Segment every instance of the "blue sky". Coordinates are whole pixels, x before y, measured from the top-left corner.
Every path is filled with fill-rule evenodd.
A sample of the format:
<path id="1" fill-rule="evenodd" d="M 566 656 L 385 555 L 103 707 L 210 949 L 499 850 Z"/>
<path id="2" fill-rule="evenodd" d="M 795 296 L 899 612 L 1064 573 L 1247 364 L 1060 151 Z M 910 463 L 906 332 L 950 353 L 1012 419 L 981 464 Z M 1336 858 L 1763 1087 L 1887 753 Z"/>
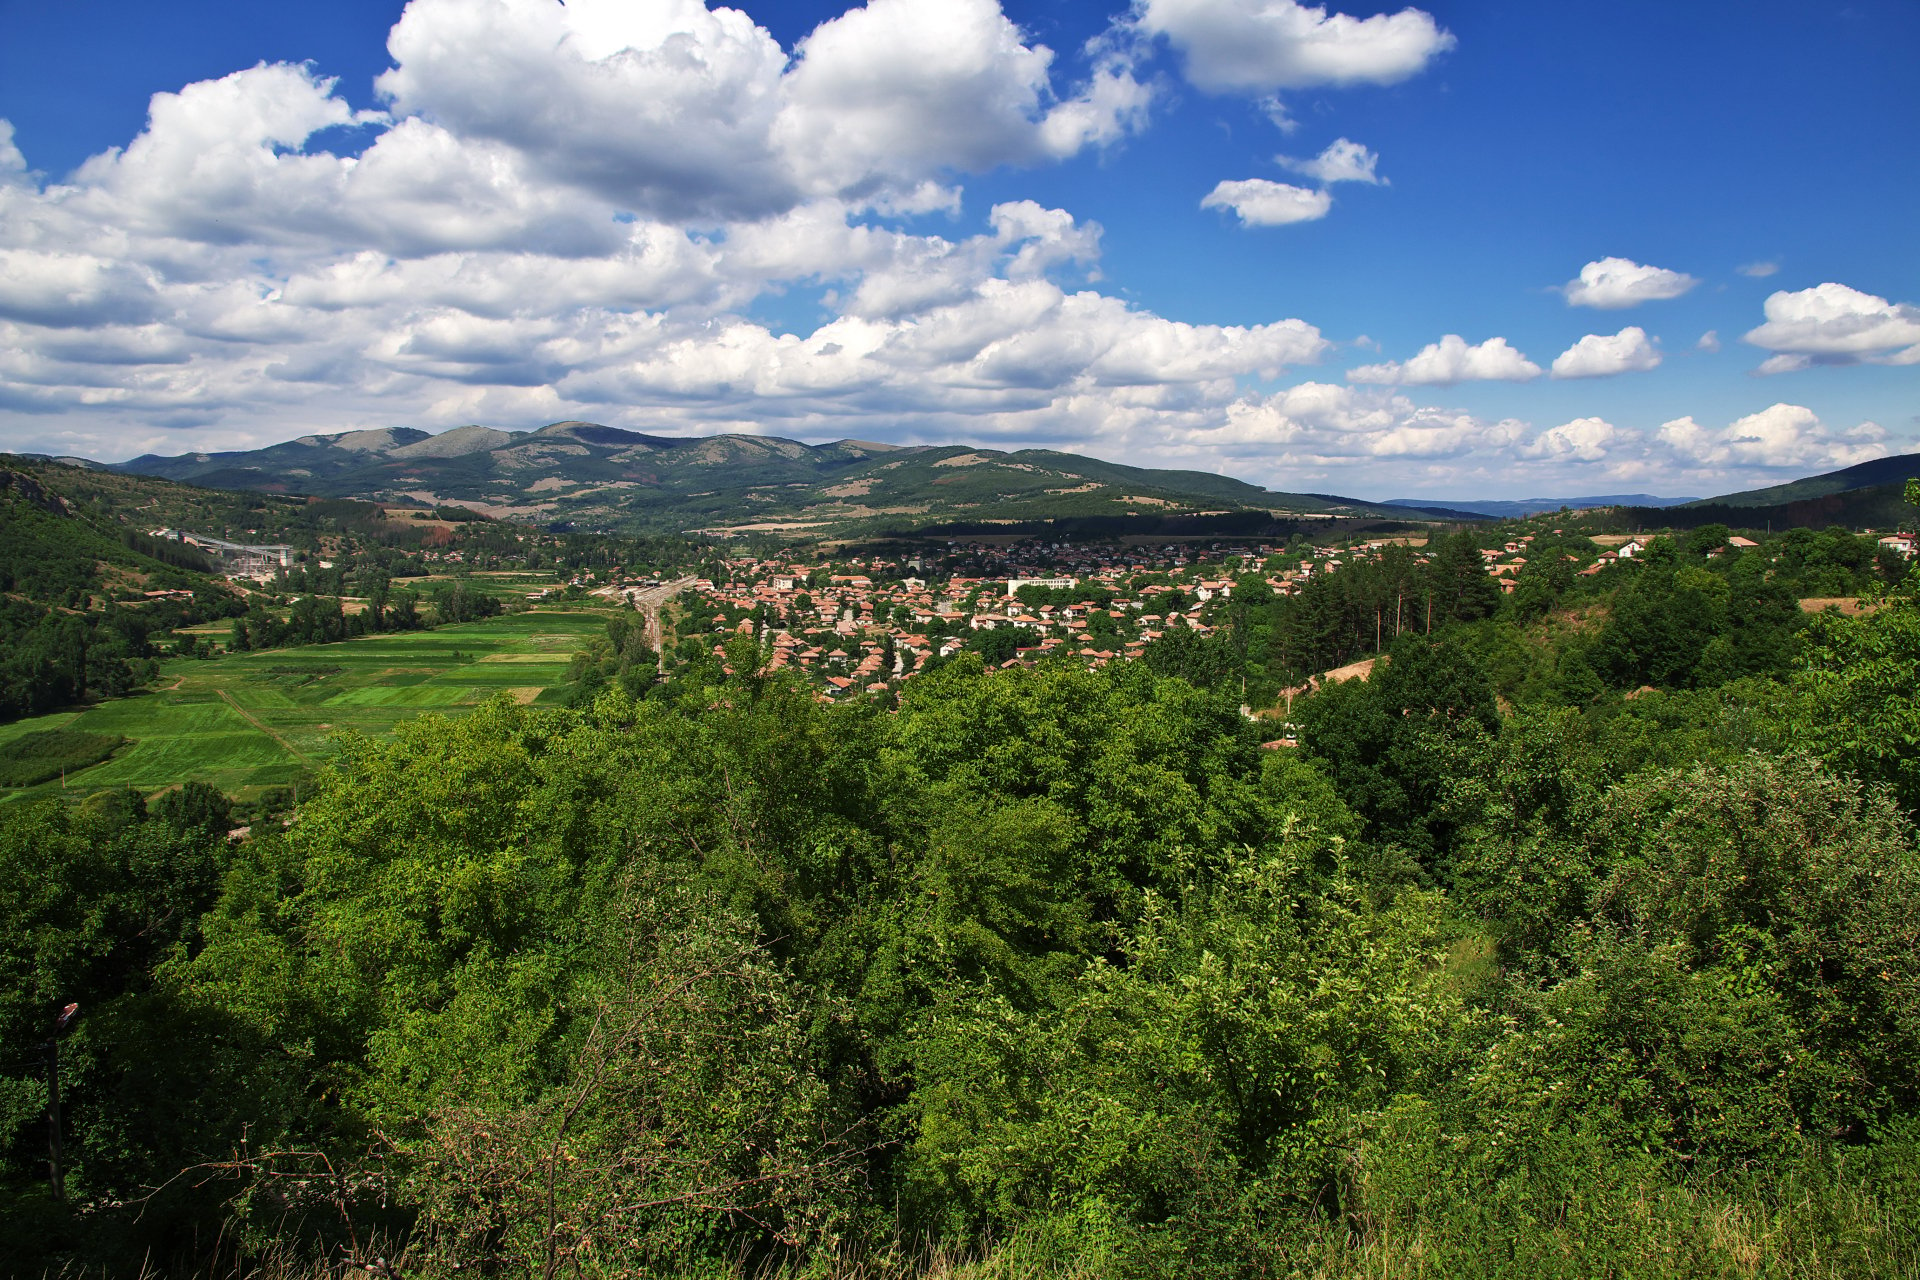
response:
<path id="1" fill-rule="evenodd" d="M 1132 4 L 904 0 L 708 9 L 693 0 L 480 0 L 258 5 L 70 0 L 0 12 L 0 363 L 0 446 L 117 459 L 382 425 L 531 427 L 569 416 L 670 433 L 748 430 L 802 437 L 1049 447 L 1367 497 L 1722 492 L 1920 447 L 1919 7 L 1909 3 L 1491 3 L 1315 8 L 1281 0 L 1137 0 Z"/>

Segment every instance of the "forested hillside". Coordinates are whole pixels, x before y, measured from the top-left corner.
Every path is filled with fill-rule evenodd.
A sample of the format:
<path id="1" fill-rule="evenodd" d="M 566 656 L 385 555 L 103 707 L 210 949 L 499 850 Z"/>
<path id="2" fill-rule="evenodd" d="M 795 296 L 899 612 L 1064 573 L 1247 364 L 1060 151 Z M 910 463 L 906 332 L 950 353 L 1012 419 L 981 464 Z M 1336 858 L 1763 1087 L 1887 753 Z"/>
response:
<path id="1" fill-rule="evenodd" d="M 0 721 L 35 714 L 94 696 L 118 696 L 149 681 L 170 629 L 238 610 L 238 599 L 210 573 L 212 566 L 193 549 L 145 537 L 48 488 L 31 472 L 0 464 Z"/>
<path id="2" fill-rule="evenodd" d="M 295 491 L 376 501 L 438 499 L 602 531 L 676 532 L 706 527 L 807 529 L 819 535 L 871 534 L 964 520 L 1114 519 L 1235 512 L 1270 520 L 1274 512 L 1395 515 L 1394 509 L 1334 496 L 1273 491 L 1216 473 L 1140 468 L 1042 448 L 1007 452 L 964 445 L 900 446 L 845 440 L 816 445 L 762 435 L 664 436 L 566 420 L 524 433 L 468 425 L 432 436 L 415 429 L 386 429 L 299 438 L 252 451 L 137 458 L 114 467 L 119 472 L 279 494 Z"/>
<path id="3" fill-rule="evenodd" d="M 1557 516 L 1505 526 L 1505 534 L 1531 538 L 1507 593 L 1483 565 L 1484 535 L 1466 531 L 1440 540 L 1428 555 L 1397 544 L 1347 558 L 1338 571 L 1313 574 L 1293 595 L 1277 595 L 1259 574 L 1242 575 L 1221 615 L 1227 625 L 1219 663 L 1242 674 L 1251 705 L 1267 705 L 1317 674 L 1384 649 L 1400 636 L 1454 633 L 1511 700 L 1557 698 L 1567 705 L 1585 705 L 1606 690 L 1707 688 L 1747 675 L 1786 676 L 1798 658 L 1797 636 L 1807 621 L 1798 601 L 1878 593 L 1905 579 L 1907 561 L 1844 528 L 1793 529 L 1746 549 L 1731 546 L 1726 525 L 1706 525 L 1676 537 L 1653 538 L 1638 559 L 1603 561 L 1604 548 Z"/>
<path id="4" fill-rule="evenodd" d="M 289 1274 L 356 1257 L 401 1275 L 900 1274 L 1179 1276 L 1914 1275 L 1920 1264 L 1920 864 L 1912 821 L 1920 800 L 1920 605 L 1905 580 L 1877 611 L 1786 616 L 1819 555 L 1712 556 L 1708 538 L 1569 584 L 1488 597 L 1444 547 L 1420 580 L 1383 577 L 1367 590 L 1404 623 L 1373 678 L 1298 695 L 1299 747 L 1262 748 L 1265 726 L 1238 713 L 1245 651 L 1288 672 L 1274 637 L 1168 635 L 1140 660 L 1089 671 L 1061 662 L 990 672 L 966 655 L 905 685 L 894 714 L 874 700 L 824 706 L 742 637 L 663 683 L 621 678 L 580 709 L 492 705 L 460 722 L 425 716 L 389 741 L 355 741 L 287 824 L 229 843 L 217 795 L 121 796 L 0 809 L 0 925 L 8 1149 L 0 1250 L 28 1275 L 67 1269 Z M 39 1049 L 67 1001 L 83 1010 L 63 1042 L 68 1200 L 49 1196 Z"/>

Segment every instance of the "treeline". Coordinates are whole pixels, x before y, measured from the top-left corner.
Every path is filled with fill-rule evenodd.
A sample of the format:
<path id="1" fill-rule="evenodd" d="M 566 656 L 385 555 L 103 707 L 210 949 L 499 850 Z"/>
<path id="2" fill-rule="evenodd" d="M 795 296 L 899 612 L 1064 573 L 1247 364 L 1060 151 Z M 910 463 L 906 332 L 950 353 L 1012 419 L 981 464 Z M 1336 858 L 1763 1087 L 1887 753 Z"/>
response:
<path id="1" fill-rule="evenodd" d="M 364 579 L 368 594 L 363 608 L 348 614 L 339 598 L 308 595 L 293 601 L 284 616 L 257 603 L 243 616 L 234 619 L 228 650 L 238 652 L 338 642 L 366 635 L 420 630 L 430 626 L 477 621 L 499 615 L 504 608 L 498 598 L 463 581 L 440 583 L 424 594 L 432 610 L 431 618 L 421 612 L 422 594 L 406 589 L 394 589 L 383 575 Z"/>
<path id="2" fill-rule="evenodd" d="M 37 715 L 96 698 L 122 696 L 153 681 L 161 658 L 182 648 L 173 631 L 229 617 L 246 608 L 238 598 L 224 591 L 200 588 L 190 600 L 155 601 L 133 606 L 111 603 L 83 612 L 15 600 L 0 601 L 0 721 Z"/>
<path id="3" fill-rule="evenodd" d="M 1336 570 L 1321 565 L 1293 596 L 1276 596 L 1261 574 L 1244 574 L 1220 617 L 1232 636 L 1253 705 L 1269 705 L 1284 690 L 1318 674 L 1382 651 L 1401 635 L 1435 635 L 1457 624 L 1498 622 L 1507 637 L 1554 614 L 1591 615 L 1598 629 L 1551 636 L 1555 661 L 1564 660 L 1563 684 L 1576 697 L 1600 688 L 1683 687 L 1718 684 L 1745 675 L 1785 675 L 1795 657 L 1794 639 L 1804 622 L 1797 600 L 1883 591 L 1904 578 L 1906 561 L 1845 529 L 1792 530 L 1750 550 L 1732 546 L 1726 525 L 1708 525 L 1677 537 L 1648 538 L 1648 553 L 1586 576 L 1604 549 L 1579 533 L 1537 533 L 1508 593 L 1486 570 L 1479 550 L 1488 534 L 1470 530 L 1440 539 L 1427 553 L 1392 544 L 1375 554 L 1349 554 Z"/>
<path id="4" fill-rule="evenodd" d="M 143 556 L 178 569 L 211 576 L 218 573 L 219 567 L 211 558 L 197 548 L 173 539 L 155 537 L 130 529 L 122 530 L 122 541 L 130 549 Z"/>
<path id="5" fill-rule="evenodd" d="M 0 1247 L 26 1273 L 379 1264 L 396 1274 L 1281 1276 L 1913 1275 L 1920 1256 L 1920 856 L 1911 815 L 1920 803 L 1920 603 L 1904 594 L 1868 617 L 1813 617 L 1786 672 L 1705 677 L 1660 667 L 1667 688 L 1565 695 L 1552 680 L 1563 647 L 1503 613 L 1403 632 L 1373 676 L 1302 700 L 1300 748 L 1263 751 L 1261 727 L 1242 716 L 1235 642 L 1175 630 L 1137 661 L 1088 672 L 1061 661 L 990 673 L 966 656 L 905 686 L 895 715 L 869 703 L 827 705 L 765 663 L 749 636 L 659 682 L 630 617 L 574 673 L 601 693 L 576 709 L 490 704 L 464 719 L 420 718 L 386 741 L 355 741 L 286 824 L 229 845 L 206 795 L 147 817 L 130 798 L 0 808 L 0 1044 L 7 1044 Z M 84 1009 L 64 1043 L 68 1204 L 46 1190 L 38 1044 L 67 1000 Z M 1746 588 L 1676 550 L 1629 588 L 1702 592 Z M 1464 574 L 1424 579 L 1458 617 L 1470 587 Z"/>

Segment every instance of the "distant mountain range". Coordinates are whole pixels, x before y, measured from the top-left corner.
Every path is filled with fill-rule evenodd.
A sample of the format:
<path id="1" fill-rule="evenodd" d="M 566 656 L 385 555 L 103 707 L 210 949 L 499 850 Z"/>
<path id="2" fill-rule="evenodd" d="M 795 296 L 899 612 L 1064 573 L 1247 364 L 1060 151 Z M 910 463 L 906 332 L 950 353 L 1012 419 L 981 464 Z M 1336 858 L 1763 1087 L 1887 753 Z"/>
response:
<path id="1" fill-rule="evenodd" d="M 1137 468 L 1050 450 L 1003 451 L 956 445 L 904 447 L 848 440 L 815 446 L 777 437 L 735 434 L 704 437 L 657 436 L 570 420 L 523 433 L 469 425 L 434 435 L 416 429 L 392 428 L 305 437 L 251 451 L 137 457 L 111 469 L 213 487 L 427 505 L 457 504 L 497 516 L 601 530 L 718 530 L 848 534 L 952 524 L 1000 526 L 1040 520 L 1151 517 L 1160 521 L 1207 516 L 1457 518 L 1454 514 L 1318 494 L 1279 492 L 1207 472 Z"/>
<path id="2" fill-rule="evenodd" d="M 1616 507 L 1627 526 L 1691 528 L 1720 522 L 1735 528 L 1819 528 L 1837 524 L 1851 528 L 1912 528 L 1919 515 L 1904 501 L 1904 481 L 1920 477 L 1920 453 L 1883 458 L 1781 484 L 1705 498 L 1667 498 L 1641 494 L 1628 494 L 1501 501 L 1409 499 L 1390 499 L 1385 506 L 1417 505 L 1427 510 L 1448 509 L 1488 518 L 1514 518 L 1562 508 Z"/>
<path id="3" fill-rule="evenodd" d="M 1521 518 L 1542 512 L 1556 511 L 1565 508 L 1575 510 L 1616 506 L 1659 508 L 1683 505 L 1698 500 L 1690 497 L 1667 498 L 1644 494 L 1626 494 L 1504 500 L 1479 500 L 1389 499 L 1382 505 L 1434 509 L 1443 509 L 1500 519 Z"/>
<path id="4" fill-rule="evenodd" d="M 1726 524 L 1740 528 L 1843 525 L 1888 528 L 1914 521 L 1900 486 L 1920 474 L 1920 453 L 1887 458 L 1775 486 L 1704 499 L 1613 494 L 1497 500 L 1394 499 L 1379 503 L 1320 493 L 1276 491 L 1208 472 L 1139 468 L 1051 450 L 1004 451 L 960 445 L 898 446 L 850 440 L 814 445 L 777 437 L 737 434 L 697 437 L 658 436 L 570 420 L 523 433 L 469 425 L 437 434 L 399 427 L 303 437 L 257 450 L 140 457 L 117 465 L 64 457 L 64 463 L 221 489 L 423 505 L 461 505 L 498 517 L 606 531 L 751 531 L 844 537 L 924 529 L 982 532 L 1059 528 L 1087 532 L 1283 533 L 1329 516 L 1381 520 L 1462 520 L 1516 518 L 1562 509 L 1616 508 L 1630 526 Z"/>

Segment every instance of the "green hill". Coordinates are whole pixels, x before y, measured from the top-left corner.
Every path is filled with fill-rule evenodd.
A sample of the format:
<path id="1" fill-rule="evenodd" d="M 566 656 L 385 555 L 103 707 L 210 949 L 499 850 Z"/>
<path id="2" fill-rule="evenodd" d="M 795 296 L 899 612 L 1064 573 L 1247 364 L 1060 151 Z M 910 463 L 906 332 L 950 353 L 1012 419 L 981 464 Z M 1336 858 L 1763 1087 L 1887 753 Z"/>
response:
<path id="1" fill-rule="evenodd" d="M 846 440 L 816 446 L 772 436 L 667 437 L 570 420 L 525 433 L 467 426 L 437 435 L 401 428 L 306 437 L 253 451 L 136 457 L 114 471 L 275 494 L 306 493 L 371 501 L 463 505 L 489 514 L 604 531 L 769 529 L 780 531 L 871 533 L 959 521 L 1011 521 L 1120 516 L 1190 516 L 1241 512 L 1408 517 L 1423 513 L 1328 495 L 1280 492 L 1205 472 L 1138 468 L 1051 450 L 1002 451 L 954 445 L 902 447 Z"/>
<path id="2" fill-rule="evenodd" d="M 97 696 L 122 694 L 152 678 L 159 643 L 176 624 L 225 614 L 234 599 L 228 588 L 210 573 L 211 566 L 193 549 L 145 535 L 112 501 L 82 492 L 96 473 L 50 463 L 36 463 L 0 455 L 0 720 L 46 711 Z M 110 476 L 105 484 L 125 488 L 130 482 Z"/>
<path id="3" fill-rule="evenodd" d="M 217 588 L 213 566 L 193 548 L 145 536 L 128 517 L 142 507 L 124 499 L 115 503 L 88 491 L 95 474 L 68 467 L 0 456 L 0 590 L 12 603 L 81 604 L 75 597 L 119 591 L 157 581 L 169 589 Z M 160 487 L 149 481 L 143 485 L 107 475 L 106 486 L 135 493 Z"/>
<path id="4" fill-rule="evenodd" d="M 1688 505 L 1727 507 L 1775 507 L 1857 490 L 1901 485 L 1909 478 L 1920 478 L 1920 452 L 1878 459 L 1839 470 L 1778 485 L 1704 499 Z"/>
<path id="5" fill-rule="evenodd" d="M 1749 529 L 1822 528 L 1835 525 L 1856 529 L 1893 529 L 1912 525 L 1915 513 L 1904 497 L 1904 482 L 1920 476 L 1920 453 L 1889 457 L 1777 485 L 1722 495 L 1668 508 L 1624 507 L 1619 514 L 1626 527 L 1696 528 L 1710 523 Z"/>

